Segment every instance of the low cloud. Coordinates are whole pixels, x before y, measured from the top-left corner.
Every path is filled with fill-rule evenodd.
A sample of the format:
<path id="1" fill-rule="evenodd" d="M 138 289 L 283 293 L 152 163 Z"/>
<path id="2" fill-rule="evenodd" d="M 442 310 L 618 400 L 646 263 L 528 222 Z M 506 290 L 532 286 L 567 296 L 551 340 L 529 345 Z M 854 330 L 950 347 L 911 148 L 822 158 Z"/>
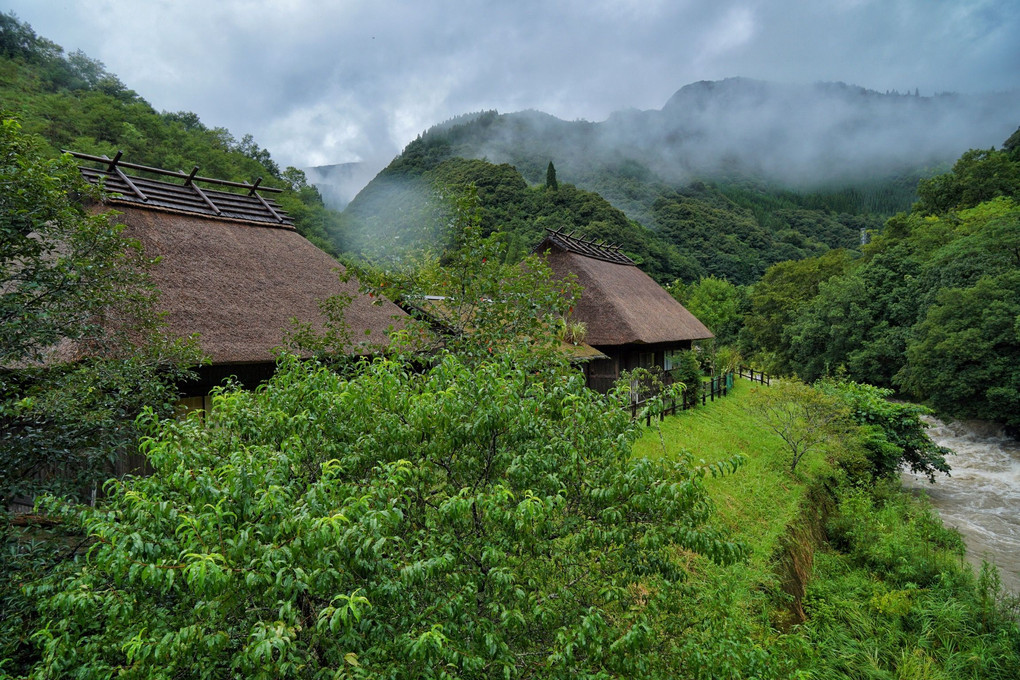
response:
<path id="1" fill-rule="evenodd" d="M 238 137 L 250 132 L 283 165 L 307 166 L 360 160 L 382 165 L 421 131 L 440 121 L 468 111 L 540 109 L 566 120 L 604 120 L 615 110 L 660 108 L 673 92 L 686 83 L 739 75 L 786 83 L 842 81 L 877 89 L 976 92 L 1020 88 L 1020 16 L 1012 0 L 846 0 L 814 3 L 750 0 L 656 2 L 627 0 L 535 0 L 458 3 L 451 0 L 346 0 L 342 2 L 230 0 L 226 2 L 99 0 L 85 4 L 63 0 L 8 0 L 7 7 L 41 34 L 69 50 L 80 49 L 100 61 L 160 110 L 194 110 L 208 126 L 227 127 Z"/>

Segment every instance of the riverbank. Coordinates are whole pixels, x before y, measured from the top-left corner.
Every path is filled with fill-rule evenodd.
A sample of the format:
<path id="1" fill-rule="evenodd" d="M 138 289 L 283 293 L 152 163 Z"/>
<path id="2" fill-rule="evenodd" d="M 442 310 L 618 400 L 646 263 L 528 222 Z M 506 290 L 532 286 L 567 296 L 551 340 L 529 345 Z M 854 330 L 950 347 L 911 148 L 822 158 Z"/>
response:
<path id="1" fill-rule="evenodd" d="M 929 434 L 938 444 L 955 451 L 950 460 L 952 472 L 950 477 L 940 475 L 932 485 L 925 478 L 906 473 L 902 475 L 903 486 L 916 494 L 923 494 L 938 511 L 945 524 L 959 530 L 967 545 L 967 559 L 978 570 L 985 559 L 998 568 L 1004 587 L 1020 595 L 1020 451 L 1020 442 L 1005 435 L 1001 426 L 978 421 L 944 423 L 934 418 L 928 418 Z"/>

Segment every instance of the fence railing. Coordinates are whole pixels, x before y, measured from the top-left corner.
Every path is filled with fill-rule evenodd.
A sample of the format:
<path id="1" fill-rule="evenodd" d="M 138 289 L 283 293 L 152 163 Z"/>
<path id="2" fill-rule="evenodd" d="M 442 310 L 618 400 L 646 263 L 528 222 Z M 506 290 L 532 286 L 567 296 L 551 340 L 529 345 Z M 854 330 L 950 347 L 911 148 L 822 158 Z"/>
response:
<path id="1" fill-rule="evenodd" d="M 753 382 L 758 382 L 765 385 L 771 385 L 771 376 L 761 371 L 756 371 L 748 367 L 740 366 L 737 370 L 737 375 L 741 377 L 746 378 Z"/>
<path id="2" fill-rule="evenodd" d="M 685 388 L 680 391 L 679 398 L 675 395 L 663 401 L 663 407 L 656 413 L 647 410 L 643 416 L 649 426 L 653 417 L 658 417 L 660 421 L 664 419 L 666 415 L 674 415 L 679 411 L 696 407 L 699 400 L 703 406 L 719 397 L 726 396 L 733 386 L 734 372 L 728 372 L 721 375 L 712 377 L 710 381 L 703 383 L 700 396 Z M 649 402 L 658 397 L 658 395 L 652 395 L 645 398 L 634 400 L 629 406 L 632 419 L 637 419 L 639 413 Z"/>
<path id="3" fill-rule="evenodd" d="M 765 385 L 770 385 L 772 378 L 769 374 L 746 367 L 741 366 L 735 371 L 731 371 L 721 375 L 712 377 L 710 381 L 703 382 L 700 397 L 692 398 L 686 388 L 681 390 L 679 398 L 673 397 L 665 401 L 663 407 L 657 412 L 646 411 L 643 415 L 646 425 L 650 425 L 652 418 L 658 417 L 660 421 L 664 419 L 666 415 L 674 415 L 679 411 L 695 407 L 700 399 L 702 406 L 718 397 L 727 396 L 728 391 L 733 388 L 734 375 Z M 632 419 L 637 419 L 644 406 L 658 395 L 653 395 L 634 400 L 629 406 Z"/>

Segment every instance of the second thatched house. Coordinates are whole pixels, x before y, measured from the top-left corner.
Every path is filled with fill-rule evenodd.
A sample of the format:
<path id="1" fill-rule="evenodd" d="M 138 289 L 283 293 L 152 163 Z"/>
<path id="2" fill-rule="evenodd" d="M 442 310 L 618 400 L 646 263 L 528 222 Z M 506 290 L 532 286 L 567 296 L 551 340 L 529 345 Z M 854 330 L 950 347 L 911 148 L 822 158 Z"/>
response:
<path id="1" fill-rule="evenodd" d="M 715 337 L 708 328 L 616 247 L 574 237 L 558 231 L 550 231 L 535 251 L 543 256 L 556 276 L 575 275 L 583 291 L 572 318 L 587 325 L 584 341 L 605 355 L 605 359 L 594 359 L 585 366 L 589 387 L 603 392 L 608 391 L 624 370 L 658 367 L 666 371 L 672 369 L 676 353 L 692 348 L 693 343 Z"/>
<path id="2" fill-rule="evenodd" d="M 269 378 L 275 366 L 274 349 L 283 346 L 294 319 L 321 331 L 324 325 L 319 302 L 337 294 L 352 298 L 343 317 L 357 343 L 346 350 L 358 354 L 386 346 L 390 329 L 402 326 L 407 315 L 391 302 L 359 294 L 357 280 L 340 281 L 341 264 L 298 234 L 286 212 L 261 193 L 280 190 L 199 177 L 196 168 L 190 175 L 120 162 L 119 153 L 116 159 L 74 154 L 78 158 L 99 167 L 81 166 L 82 173 L 92 183 L 102 183 L 111 194 L 104 205 L 118 210 L 127 235 L 140 241 L 147 257 L 160 257 L 150 276 L 160 292 L 160 306 L 171 334 L 180 337 L 198 334 L 200 347 L 211 363 L 198 369 L 199 381 L 184 387 L 188 407 L 202 407 L 209 390 L 231 375 L 247 387 Z M 125 174 L 124 168 L 145 172 L 149 177 Z M 210 189 L 211 185 L 234 191 Z"/>

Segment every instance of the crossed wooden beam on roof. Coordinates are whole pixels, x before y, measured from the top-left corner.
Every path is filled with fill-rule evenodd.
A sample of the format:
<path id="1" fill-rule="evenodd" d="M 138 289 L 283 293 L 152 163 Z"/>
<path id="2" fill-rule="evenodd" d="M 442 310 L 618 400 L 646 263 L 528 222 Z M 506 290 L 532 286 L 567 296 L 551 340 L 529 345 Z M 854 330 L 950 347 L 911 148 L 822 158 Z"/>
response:
<path id="1" fill-rule="evenodd" d="M 225 212 L 232 216 L 255 217 L 259 210 L 238 205 L 235 199 L 241 195 L 227 192 L 203 190 L 196 182 L 201 182 L 214 185 L 247 189 L 247 197 L 256 199 L 260 208 L 271 220 L 281 224 L 289 224 L 289 219 L 278 207 L 265 199 L 260 192 L 282 193 L 282 189 L 260 185 L 264 179 L 260 177 L 252 184 L 198 176 L 199 166 L 194 166 L 191 172 L 174 171 L 121 161 L 123 151 L 118 151 L 114 158 L 99 156 L 72 151 L 64 151 L 75 158 L 100 164 L 106 167 L 103 171 L 90 170 L 82 166 L 82 171 L 90 181 L 95 181 L 97 173 L 116 177 L 130 193 L 132 199 L 145 203 L 150 203 L 151 196 L 138 185 L 144 182 L 138 177 L 132 178 L 121 170 L 126 168 L 184 180 L 183 185 L 166 182 L 149 180 L 151 193 L 161 193 L 162 201 L 153 200 L 152 204 L 162 204 L 173 200 L 166 194 L 186 186 L 190 193 L 199 198 L 204 206 L 216 216 L 223 216 Z M 217 204 L 218 199 L 220 203 L 231 202 L 231 206 Z M 171 206 L 188 210 L 184 205 Z M 258 215 L 264 221 L 264 216 Z"/>

